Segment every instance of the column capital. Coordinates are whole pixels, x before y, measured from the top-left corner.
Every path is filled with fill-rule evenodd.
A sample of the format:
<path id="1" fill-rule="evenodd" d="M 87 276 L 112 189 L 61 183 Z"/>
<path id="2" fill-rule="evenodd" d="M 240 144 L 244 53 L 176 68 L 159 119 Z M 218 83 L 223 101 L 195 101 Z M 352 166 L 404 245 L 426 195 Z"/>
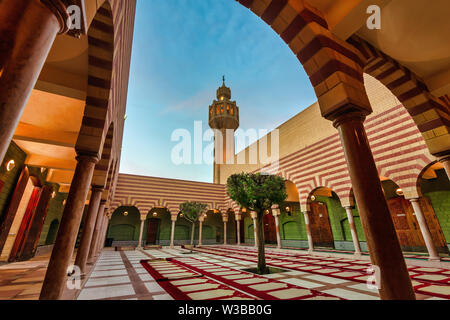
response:
<path id="1" fill-rule="evenodd" d="M 86 161 L 91 162 L 95 164 L 97 164 L 99 160 L 98 156 L 93 154 L 79 153 L 78 151 L 75 160 L 76 158 L 77 162 Z"/>
<path id="2" fill-rule="evenodd" d="M 73 1 L 63 0 L 40 0 L 43 4 L 49 8 L 56 17 L 58 21 L 60 26 L 60 32 L 58 33 L 63 34 L 69 31 L 68 21 L 70 16 L 67 9 L 70 5 L 75 4 Z"/>
<path id="3" fill-rule="evenodd" d="M 93 185 L 91 187 L 91 191 L 94 192 L 101 192 L 101 194 L 104 190 L 104 187 L 103 186 Z M 106 204 L 106 199 L 105 202 Z"/>
<path id="4" fill-rule="evenodd" d="M 252 219 L 256 219 L 257 217 L 257 212 L 256 211 L 252 211 L 251 210 L 250 215 Z"/>
<path id="5" fill-rule="evenodd" d="M 278 204 L 274 204 L 274 206 L 273 204 L 271 208 L 272 210 L 272 214 L 275 218 L 275 216 L 279 216 L 281 213 L 281 209 L 280 211 L 279 206 Z"/>
<path id="6" fill-rule="evenodd" d="M 171 221 L 173 222 L 177 221 L 178 214 L 171 214 Z"/>
<path id="7" fill-rule="evenodd" d="M 337 114 L 332 119 L 334 128 L 337 128 L 342 124 L 346 122 L 353 121 L 364 122 L 366 118 L 366 114 L 365 114 L 361 111 L 352 111 L 352 112 Z"/>

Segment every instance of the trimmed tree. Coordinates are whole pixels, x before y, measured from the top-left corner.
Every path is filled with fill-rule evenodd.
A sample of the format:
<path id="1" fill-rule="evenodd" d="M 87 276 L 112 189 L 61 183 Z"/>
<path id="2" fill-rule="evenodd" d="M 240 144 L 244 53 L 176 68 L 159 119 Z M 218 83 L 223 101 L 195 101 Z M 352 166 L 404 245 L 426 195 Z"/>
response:
<path id="1" fill-rule="evenodd" d="M 227 181 L 227 191 L 230 198 L 242 207 L 257 212 L 256 225 L 255 227 L 258 239 L 258 262 L 257 271 L 260 275 L 269 273 L 265 260 L 263 222 L 264 212 L 269 209 L 275 204 L 280 205 L 287 197 L 285 182 L 281 176 L 256 173 L 242 173 L 231 175 Z"/>
<path id="2" fill-rule="evenodd" d="M 191 248 L 191 252 L 193 251 L 194 237 L 195 224 L 206 209 L 208 205 L 198 202 L 194 202 L 196 201 L 190 202 L 189 201 L 181 204 L 180 205 L 180 210 L 183 214 L 183 218 L 190 222 L 191 222 L 192 226 L 191 233 L 191 243 L 190 241 Z"/>

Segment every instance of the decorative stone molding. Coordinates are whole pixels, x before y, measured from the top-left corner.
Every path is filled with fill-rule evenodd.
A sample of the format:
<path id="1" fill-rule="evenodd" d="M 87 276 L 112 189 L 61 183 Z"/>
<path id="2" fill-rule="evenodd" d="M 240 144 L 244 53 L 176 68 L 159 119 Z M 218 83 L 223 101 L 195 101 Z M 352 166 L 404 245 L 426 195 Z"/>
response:
<path id="1" fill-rule="evenodd" d="M 67 10 L 68 6 L 72 5 L 71 1 L 53 0 L 39 0 L 51 10 L 58 20 L 60 26 L 60 30 L 59 33 L 62 34 L 66 33 L 69 31 L 69 27 L 67 23 L 69 18 L 69 14 Z"/>
<path id="2" fill-rule="evenodd" d="M 280 211 L 279 206 L 280 205 L 276 204 L 271 207 L 272 211 L 272 215 L 275 216 L 279 216 L 281 213 L 281 209 Z"/>

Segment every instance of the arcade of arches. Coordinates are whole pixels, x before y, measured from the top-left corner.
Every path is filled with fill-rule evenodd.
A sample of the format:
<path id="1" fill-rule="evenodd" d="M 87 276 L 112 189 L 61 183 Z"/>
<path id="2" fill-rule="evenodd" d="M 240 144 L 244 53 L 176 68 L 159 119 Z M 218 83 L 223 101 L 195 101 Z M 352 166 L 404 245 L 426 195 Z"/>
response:
<path id="1" fill-rule="evenodd" d="M 268 24 L 290 48 L 306 71 L 319 100 L 278 127 L 279 160 L 268 164 L 258 158 L 256 164 L 214 164 L 213 183 L 206 183 L 121 174 L 119 170 L 136 2 L 132 0 L 2 0 L 0 7 L 0 211 L 0 299 L 13 298 L 34 299 L 95 298 L 84 289 L 73 294 L 66 289 L 67 269 L 73 262 L 78 267 L 87 287 L 109 258 L 119 259 L 177 256 L 190 241 L 191 226 L 179 211 L 180 202 L 201 201 L 209 207 L 194 229 L 195 243 L 201 252 L 232 260 L 237 252 L 250 259 L 256 238 L 254 213 L 238 206 L 226 196 L 226 178 L 237 172 L 267 172 L 285 177 L 288 197 L 285 202 L 267 211 L 264 216 L 265 242 L 273 262 L 278 255 L 301 255 L 316 259 L 323 257 L 370 262 L 381 269 L 381 288 L 370 297 L 357 289 L 347 289 L 363 298 L 400 299 L 450 298 L 450 181 L 450 60 L 448 42 L 439 31 L 449 27 L 448 19 L 440 19 L 439 12 L 448 12 L 450 5 L 444 1 L 423 6 L 406 5 L 404 1 L 380 1 L 382 17 L 397 16 L 388 33 L 378 30 L 369 31 L 365 28 L 367 0 L 242 0 L 238 1 Z M 217 135 L 228 129 L 236 130 L 241 120 L 236 102 L 231 100 L 231 90 L 224 82 L 210 108 L 204 111 Z M 29 283 L 34 289 L 14 291 L 14 281 L 5 270 L 21 270 L 28 260 L 42 269 Z M 71 3 L 82 7 L 82 29 L 77 31 L 68 30 L 66 9 Z M 249 159 L 253 145 L 237 154 L 232 150 L 223 150 L 223 160 Z M 411 268 L 432 267 L 441 273 L 414 278 Z M 336 298 L 349 298 L 337 288 L 323 291 Z M 420 19 L 423 30 L 416 32 L 405 26 Z M 296 268 L 291 264 L 279 262 L 278 267 Z M 298 269 L 304 274 L 315 268 L 305 267 Z M 160 293 L 161 298 L 171 298 L 170 293 Z M 305 279 L 295 279 L 296 283 L 306 285 Z"/>

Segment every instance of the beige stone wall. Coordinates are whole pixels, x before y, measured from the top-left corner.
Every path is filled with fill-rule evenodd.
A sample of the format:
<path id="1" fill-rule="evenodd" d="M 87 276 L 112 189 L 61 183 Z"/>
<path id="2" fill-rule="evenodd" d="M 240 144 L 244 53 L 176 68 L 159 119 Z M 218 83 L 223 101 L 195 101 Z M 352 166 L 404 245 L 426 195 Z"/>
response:
<path id="1" fill-rule="evenodd" d="M 280 144 L 279 149 L 279 157 L 281 159 L 299 150 L 303 149 L 337 133 L 331 122 L 323 118 L 321 115 L 318 102 L 316 102 L 287 121 L 278 127 Z M 401 104 L 399 100 L 380 82 L 369 75 L 365 74 L 364 78 L 366 90 L 373 110 L 372 117 Z M 235 157 L 235 163 L 238 163 L 237 157 L 245 153 L 246 159 L 245 164 L 223 165 L 220 166 L 220 183 L 225 184 L 228 177 L 234 173 L 255 171 L 263 167 L 259 160 L 257 164 L 250 164 L 249 157 L 249 150 L 255 147 L 259 154 L 258 141 L 239 153 Z M 270 132 L 267 139 L 268 143 L 268 149 L 271 150 L 270 141 Z"/>

